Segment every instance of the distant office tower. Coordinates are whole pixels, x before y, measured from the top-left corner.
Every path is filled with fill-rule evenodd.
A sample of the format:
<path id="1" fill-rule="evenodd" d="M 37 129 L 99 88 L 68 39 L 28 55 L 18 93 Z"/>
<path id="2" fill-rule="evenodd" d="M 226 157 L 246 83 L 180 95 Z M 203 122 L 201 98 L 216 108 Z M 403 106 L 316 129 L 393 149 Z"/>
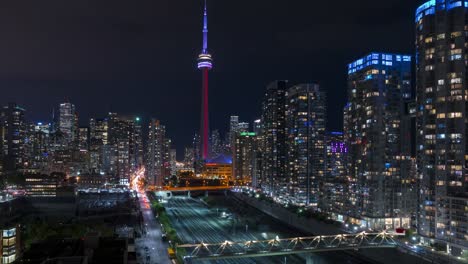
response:
<path id="1" fill-rule="evenodd" d="M 326 156 L 325 141 L 326 111 L 326 99 L 325 92 L 316 84 L 299 84 L 288 89 L 286 100 L 287 104 L 286 109 L 287 165 L 287 184 L 288 188 L 284 194 L 285 197 L 289 196 L 289 200 L 296 204 L 317 207 L 320 193 L 320 182 L 324 179 L 325 173 L 325 160 Z"/>
<path id="2" fill-rule="evenodd" d="M 144 165 L 144 152 L 143 133 L 142 122 L 140 117 L 135 117 L 134 120 L 134 134 L 135 132 L 134 139 L 132 149 L 132 158 L 131 162 L 133 168 L 137 169 Z"/>
<path id="3" fill-rule="evenodd" d="M 290 86 L 288 81 L 275 81 L 268 85 L 263 101 L 262 108 L 263 138 L 264 150 L 263 148 L 262 175 L 262 184 L 261 188 L 270 195 L 277 196 L 277 194 L 287 192 L 286 163 L 286 135 L 285 116 L 286 94 L 287 90 Z"/>
<path id="4" fill-rule="evenodd" d="M 261 134 L 262 126 L 261 119 L 258 119 L 254 121 L 253 128 L 253 132 L 257 134 L 257 135 Z"/>
<path id="5" fill-rule="evenodd" d="M 106 159 L 103 155 L 107 153 L 111 153 L 107 150 L 111 147 L 108 144 L 108 119 L 99 119 L 91 118 L 89 123 L 89 146 L 90 166 L 90 170 L 96 173 L 100 173 L 105 174 L 104 162 Z M 109 159 L 106 160 L 109 161 Z"/>
<path id="6" fill-rule="evenodd" d="M 419 233 L 429 240 L 434 238 L 449 245 L 448 250 L 457 255 L 461 253 L 461 248 L 468 248 L 468 216 L 467 212 L 468 204 L 468 175 L 467 171 L 468 163 L 468 146 L 467 135 L 468 123 L 467 56 L 467 19 L 468 5 L 466 1 L 432 0 L 424 3 L 416 10 L 417 94 L 418 113 L 417 124 L 418 133 L 417 142 L 417 149 L 418 173 L 421 180 L 419 216 Z"/>
<path id="7" fill-rule="evenodd" d="M 108 144 L 108 119 L 99 119 L 91 118 L 90 121 L 90 139 L 94 140 L 98 140 L 102 142 L 100 143 L 105 145 Z"/>
<path id="8" fill-rule="evenodd" d="M 76 138 L 78 126 L 77 128 L 77 117 L 75 108 L 74 104 L 70 103 L 62 103 L 59 105 L 58 128 L 62 133 L 63 133 L 65 138 L 68 143 L 72 143 Z"/>
<path id="9" fill-rule="evenodd" d="M 194 156 L 194 149 L 192 148 L 188 148 L 186 147 L 184 151 L 184 160 L 185 166 L 189 168 L 193 168 L 194 166 L 195 159 Z"/>
<path id="10" fill-rule="evenodd" d="M 137 170 L 141 164 L 138 163 L 142 158 L 142 143 L 140 118 L 133 116 L 119 116 L 115 113 L 109 113 L 108 134 L 108 145 L 104 153 L 109 156 L 105 158 L 109 161 L 107 170 L 117 175 L 121 184 L 127 184 L 131 173 Z"/>
<path id="11" fill-rule="evenodd" d="M 356 180 L 358 194 L 356 212 L 361 221 L 361 225 L 373 228 L 386 228 L 409 227 L 411 215 L 416 210 L 406 202 L 414 197 L 414 187 L 412 175 L 410 175 L 411 157 L 411 139 L 405 117 L 407 104 L 411 99 L 411 56 L 376 53 L 372 53 L 350 64 L 348 71 L 348 94 L 349 104 L 346 115 L 348 120 L 347 129 L 351 162 L 348 168 L 350 177 Z"/>
<path id="12" fill-rule="evenodd" d="M 256 135 L 254 148 L 255 154 L 254 159 L 252 179 L 252 187 L 256 188 L 260 188 L 262 185 L 262 178 L 263 164 L 262 166 L 264 147 L 265 147 L 264 142 L 263 130 L 262 125 L 261 119 L 259 119 L 254 121 L 254 125 L 253 130 Z"/>
<path id="13" fill-rule="evenodd" d="M 169 151 L 169 155 L 170 171 L 170 176 L 176 176 L 177 172 L 177 152 L 175 148 L 171 148 Z"/>
<path id="14" fill-rule="evenodd" d="M 210 152 L 211 152 L 210 156 L 211 158 L 215 158 L 223 153 L 223 149 L 222 142 L 220 134 L 218 130 L 213 130 L 211 134 L 211 142 L 210 147 L 211 145 Z"/>
<path id="15" fill-rule="evenodd" d="M 341 215 L 335 218 L 343 221 L 343 216 L 351 214 L 350 213 L 349 209 L 353 207 L 350 201 L 349 185 L 346 168 L 347 162 L 347 157 L 348 149 L 343 136 L 343 132 L 329 132 L 326 137 L 326 171 L 320 187 L 321 191 L 321 194 L 319 206 L 323 211 Z"/>
<path id="16" fill-rule="evenodd" d="M 230 116 L 230 118 L 229 131 L 227 137 L 228 141 L 227 144 L 228 144 L 231 151 L 232 153 L 232 148 L 234 143 L 234 139 L 237 132 L 238 132 L 239 122 L 239 116 Z"/>
<path id="17" fill-rule="evenodd" d="M 148 139 L 147 144 L 147 153 L 146 170 L 148 183 L 152 185 L 159 186 L 163 186 L 164 170 L 164 164 L 166 144 L 165 131 L 165 126 L 161 124 L 159 120 L 152 119 L 149 125 Z"/>
<path id="18" fill-rule="evenodd" d="M 0 117 L 2 133 L 0 135 L 3 147 L 2 151 L 4 159 L 4 170 L 13 170 L 24 167 L 23 166 L 25 155 L 25 139 L 27 126 L 25 120 L 25 110 L 14 103 L 10 103 L 4 107 L 0 113 Z"/>
<path id="19" fill-rule="evenodd" d="M 256 166 L 255 167 L 256 157 L 256 134 L 252 132 L 240 132 L 236 134 L 234 141 L 233 162 L 233 178 L 235 182 L 234 184 L 243 186 L 251 184 L 253 175 L 254 175 Z"/>
<path id="20" fill-rule="evenodd" d="M 194 165 L 195 173 L 197 174 L 201 173 L 204 161 L 203 160 L 201 157 L 201 151 L 200 149 L 201 145 L 200 141 L 201 139 L 199 135 L 197 134 L 195 134 L 193 140 L 194 159 Z"/>
<path id="21" fill-rule="evenodd" d="M 232 134 L 235 134 L 237 131 L 239 123 L 239 116 L 231 116 L 230 119 L 230 128 L 229 132 Z"/>
<path id="22" fill-rule="evenodd" d="M 250 126 L 248 122 L 241 122 L 238 124 L 237 133 L 244 132 L 249 132 L 250 128 Z"/>
<path id="23" fill-rule="evenodd" d="M 35 124 L 32 123 L 28 123 L 25 138 L 25 167 L 29 172 L 33 173 L 38 172 L 43 169 L 47 166 L 47 161 L 49 144 L 49 140 L 50 128 L 49 124 L 44 124 L 40 122 Z"/>
<path id="24" fill-rule="evenodd" d="M 79 149 L 83 151 L 87 151 L 88 150 L 89 142 L 89 127 L 79 127 L 78 132 L 78 145 Z"/>
<path id="25" fill-rule="evenodd" d="M 163 184 L 164 184 L 170 180 L 171 174 L 171 168 L 172 170 L 171 163 L 171 151 L 170 153 L 172 146 L 172 140 L 168 138 L 166 138 L 163 150 Z"/>

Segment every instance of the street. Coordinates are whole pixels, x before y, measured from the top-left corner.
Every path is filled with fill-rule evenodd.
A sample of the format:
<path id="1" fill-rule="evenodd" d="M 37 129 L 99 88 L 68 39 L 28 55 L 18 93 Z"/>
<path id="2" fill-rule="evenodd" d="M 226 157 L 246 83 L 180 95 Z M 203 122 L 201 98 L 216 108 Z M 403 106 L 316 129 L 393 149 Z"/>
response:
<path id="1" fill-rule="evenodd" d="M 136 240 L 136 249 L 137 253 L 138 263 L 151 264 L 167 264 L 171 262 L 168 256 L 167 249 L 168 246 L 166 242 L 163 242 L 161 237 L 162 233 L 160 224 L 155 218 L 153 213 L 151 209 L 150 203 L 145 192 L 140 190 L 139 195 L 139 200 L 141 211 L 143 216 L 144 224 L 146 230 L 146 234 L 143 234 L 142 237 Z"/>

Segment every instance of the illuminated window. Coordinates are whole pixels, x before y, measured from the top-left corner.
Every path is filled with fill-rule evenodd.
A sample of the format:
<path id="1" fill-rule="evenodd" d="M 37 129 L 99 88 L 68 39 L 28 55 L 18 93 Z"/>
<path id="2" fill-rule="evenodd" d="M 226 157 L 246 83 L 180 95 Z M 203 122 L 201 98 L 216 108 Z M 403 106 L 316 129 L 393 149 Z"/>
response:
<path id="1" fill-rule="evenodd" d="M 458 118 L 462 117 L 462 113 L 460 112 L 452 112 L 448 114 L 448 117 L 451 118 Z"/>

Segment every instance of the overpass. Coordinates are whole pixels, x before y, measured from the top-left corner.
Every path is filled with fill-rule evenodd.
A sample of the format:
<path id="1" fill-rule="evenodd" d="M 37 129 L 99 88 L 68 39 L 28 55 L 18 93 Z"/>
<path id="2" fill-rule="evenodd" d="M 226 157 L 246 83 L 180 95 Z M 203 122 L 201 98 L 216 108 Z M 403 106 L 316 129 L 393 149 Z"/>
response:
<path id="1" fill-rule="evenodd" d="M 231 188 L 231 186 L 199 186 L 189 187 L 191 186 L 183 187 L 170 187 L 166 186 L 168 187 L 163 187 L 164 192 L 165 191 L 178 192 L 198 191 L 221 191 L 230 190 Z"/>
<path id="2" fill-rule="evenodd" d="M 392 238 L 400 234 L 387 233 L 385 230 L 379 233 L 369 233 L 363 232 L 355 234 L 342 234 L 330 236 L 321 236 L 301 237 L 281 239 L 277 238 L 270 240 L 250 241 L 234 242 L 226 241 L 222 243 L 206 243 L 177 245 L 177 249 L 184 249 L 188 254 L 184 258 L 185 263 L 190 263 L 194 260 L 208 260 L 223 259 L 246 258 L 299 254 L 306 254 L 306 264 L 312 264 L 312 259 L 309 253 L 328 251 L 352 250 L 378 248 L 393 248 L 397 247 L 397 242 Z"/>

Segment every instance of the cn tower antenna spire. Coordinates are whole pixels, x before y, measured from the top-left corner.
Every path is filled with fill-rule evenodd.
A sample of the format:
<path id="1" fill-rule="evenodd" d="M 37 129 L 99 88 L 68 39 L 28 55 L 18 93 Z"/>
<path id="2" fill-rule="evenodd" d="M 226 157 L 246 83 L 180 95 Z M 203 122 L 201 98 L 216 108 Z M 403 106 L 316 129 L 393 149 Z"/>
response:
<path id="1" fill-rule="evenodd" d="M 208 22 L 207 9 L 207 5 L 206 0 L 205 0 L 204 9 L 204 18 L 203 23 L 204 21 L 203 28 L 203 46 L 202 53 L 208 53 Z"/>

